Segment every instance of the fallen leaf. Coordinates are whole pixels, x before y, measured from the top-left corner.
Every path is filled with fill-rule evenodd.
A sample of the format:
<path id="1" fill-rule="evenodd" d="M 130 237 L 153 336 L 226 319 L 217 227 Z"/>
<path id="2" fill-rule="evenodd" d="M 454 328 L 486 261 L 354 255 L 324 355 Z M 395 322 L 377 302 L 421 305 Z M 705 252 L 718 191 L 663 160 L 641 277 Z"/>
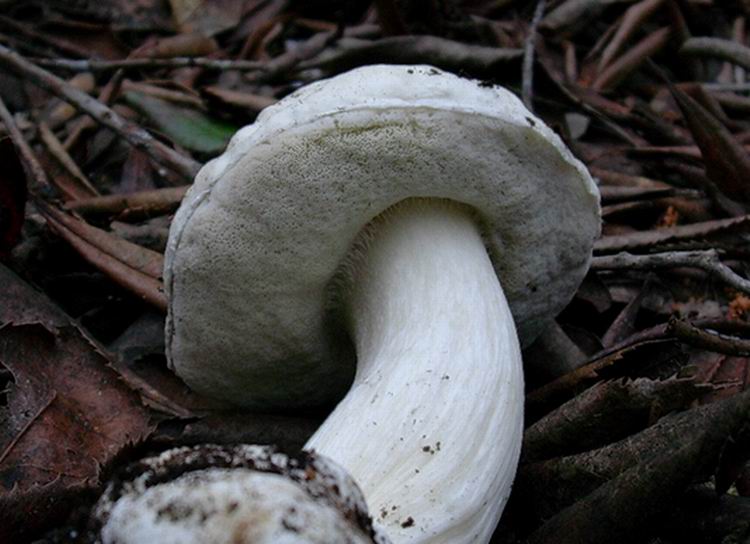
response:
<path id="1" fill-rule="evenodd" d="M 163 255 L 120 238 L 114 234 L 92 226 L 54 207 L 37 203 L 51 228 L 71 245 L 86 260 L 124 287 L 155 307 L 166 310 L 166 300 L 161 278 L 163 267 Z"/>
<path id="2" fill-rule="evenodd" d="M 729 319 L 738 319 L 747 315 L 750 310 L 750 297 L 738 293 L 729 303 L 728 316 Z"/>
<path id="3" fill-rule="evenodd" d="M 632 47 L 620 57 L 609 65 L 596 79 L 592 85 L 593 89 L 599 91 L 610 91 L 617 87 L 621 82 L 637 69 L 649 58 L 657 53 L 669 43 L 671 32 L 670 27 L 663 27 L 653 32 Z"/>
<path id="4" fill-rule="evenodd" d="M 700 149 L 707 175 L 725 195 L 733 199 L 743 201 L 750 201 L 750 156 L 742 145 L 717 118 L 690 96 L 680 89 L 670 84 L 669 88 L 683 115 L 696 143 Z"/>
<path id="5" fill-rule="evenodd" d="M 245 0 L 170 0 L 173 18 L 181 32 L 199 32 L 207 37 L 234 27 L 241 21 Z"/>
<path id="6" fill-rule="evenodd" d="M 126 102 L 141 112 L 150 120 L 154 127 L 179 145 L 190 150 L 208 154 L 215 154 L 221 152 L 226 146 L 232 135 L 237 131 L 238 127 L 225 122 L 213 119 L 198 111 L 174 105 L 166 101 L 139 93 L 128 92 L 123 94 Z"/>
<path id="7" fill-rule="evenodd" d="M 62 520 L 84 494 L 96 488 L 101 470 L 127 447 L 143 441 L 153 429 L 148 412 L 136 394 L 125 386 L 106 358 L 54 304 L 7 269 L 0 266 L 0 299 L 10 303 L 0 305 L 0 362 L 11 374 L 12 382 L 8 387 L 8 404 L 0 410 L 0 514 L 0 541 L 17 542 Z"/>

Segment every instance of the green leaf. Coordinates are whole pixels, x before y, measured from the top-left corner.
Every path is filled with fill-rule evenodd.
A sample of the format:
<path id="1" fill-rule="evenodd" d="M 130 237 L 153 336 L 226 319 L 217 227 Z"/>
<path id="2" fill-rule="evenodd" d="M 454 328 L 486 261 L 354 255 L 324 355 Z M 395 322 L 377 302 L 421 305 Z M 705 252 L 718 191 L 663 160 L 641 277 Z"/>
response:
<path id="1" fill-rule="evenodd" d="M 123 94 L 125 101 L 131 106 L 147 117 L 154 128 L 161 132 L 177 144 L 189 150 L 209 154 L 217 154 L 223 151 L 232 135 L 238 130 L 237 126 L 210 117 L 199 111 L 192 109 L 175 105 L 169 102 L 137 92 L 129 91 Z"/>

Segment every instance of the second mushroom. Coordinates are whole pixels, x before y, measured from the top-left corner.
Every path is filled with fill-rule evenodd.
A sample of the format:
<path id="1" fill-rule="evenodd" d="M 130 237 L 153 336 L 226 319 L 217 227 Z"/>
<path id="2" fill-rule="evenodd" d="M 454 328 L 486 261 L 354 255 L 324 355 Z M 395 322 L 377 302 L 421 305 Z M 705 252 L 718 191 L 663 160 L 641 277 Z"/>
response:
<path id="1" fill-rule="evenodd" d="M 377 521 L 394 542 L 488 542 L 510 491 L 520 449 L 523 423 L 523 375 L 519 344 L 528 343 L 568 303 L 587 270 L 593 241 L 599 233 L 598 191 L 588 173 L 548 127 L 530 113 L 512 93 L 428 67 L 379 65 L 361 68 L 303 88 L 268 109 L 234 137 L 226 153 L 204 166 L 172 223 L 164 274 L 169 298 L 167 353 L 172 368 L 196 391 L 263 411 L 340 403 L 306 445 L 343 465 L 359 484 Z"/>

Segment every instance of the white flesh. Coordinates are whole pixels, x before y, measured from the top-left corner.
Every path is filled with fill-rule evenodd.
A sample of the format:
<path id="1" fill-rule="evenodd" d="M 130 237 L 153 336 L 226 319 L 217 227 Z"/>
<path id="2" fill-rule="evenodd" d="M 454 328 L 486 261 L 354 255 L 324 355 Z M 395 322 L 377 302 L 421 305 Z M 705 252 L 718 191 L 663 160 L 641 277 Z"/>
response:
<path id="1" fill-rule="evenodd" d="M 305 447 L 327 455 L 348 470 L 362 489 L 373 517 L 395 543 L 487 543 L 500 517 L 514 477 L 522 439 L 523 403 L 523 377 L 519 344 L 510 311 L 473 216 L 463 207 L 439 201 L 412 201 L 399 204 L 376 221 L 361 240 L 351 267 L 346 305 L 357 356 L 357 371 L 353 387 Z"/>

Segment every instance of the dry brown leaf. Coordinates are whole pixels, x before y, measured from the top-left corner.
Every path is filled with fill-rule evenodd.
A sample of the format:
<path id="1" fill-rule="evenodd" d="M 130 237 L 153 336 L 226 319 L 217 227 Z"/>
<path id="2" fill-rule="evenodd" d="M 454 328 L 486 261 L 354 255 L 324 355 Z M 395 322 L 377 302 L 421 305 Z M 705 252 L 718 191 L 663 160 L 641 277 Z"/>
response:
<path id="1" fill-rule="evenodd" d="M 729 302 L 728 319 L 739 319 L 745 317 L 750 311 L 750 297 L 742 294 L 738 294 Z"/>
<path id="2" fill-rule="evenodd" d="M 700 149 L 707 175 L 726 196 L 739 201 L 750 202 L 750 156 L 742 144 L 738 142 L 725 126 L 695 100 L 677 87 L 670 85 L 670 90 L 681 110 L 696 143 Z"/>
<path id="3" fill-rule="evenodd" d="M 194 32 L 209 36 L 213 35 L 236 26 L 242 18 L 245 2 L 241 0 L 170 0 L 172 11 L 173 19 L 181 32 Z"/>
<path id="4" fill-rule="evenodd" d="M 105 357 L 55 305 L 4 267 L 0 267 L 0 299 L 10 303 L 0 305 L 0 362 L 12 375 L 13 383 L 9 386 L 8 405 L 0 411 L 3 424 L 0 429 L 0 541 L 17 542 L 23 535 L 46 529 L 52 523 L 61 521 L 74 504 L 70 499 L 97 487 L 100 470 L 125 448 L 143 440 L 153 429 L 149 415 L 136 394 L 124 385 Z"/>
<path id="5" fill-rule="evenodd" d="M 609 65 L 596 79 L 592 85 L 593 89 L 599 91 L 609 91 L 615 88 L 634 71 L 638 68 L 649 58 L 658 52 L 669 43 L 672 28 L 664 27 L 653 32 L 635 45 L 620 57 Z"/>
<path id="6" fill-rule="evenodd" d="M 119 284 L 162 311 L 166 311 L 166 301 L 161 280 L 161 275 L 163 268 L 163 256 L 156 252 L 142 247 L 122 239 L 112 234 L 87 224 L 53 207 L 39 204 L 45 217 L 52 228 L 72 246 L 85 259 Z"/>
<path id="7" fill-rule="evenodd" d="M 598 72 L 603 71 L 611 62 L 620 51 L 633 34 L 639 29 L 664 2 L 664 0 L 643 0 L 632 6 L 626 11 L 622 21 L 615 34 L 602 53 L 598 66 Z"/>

